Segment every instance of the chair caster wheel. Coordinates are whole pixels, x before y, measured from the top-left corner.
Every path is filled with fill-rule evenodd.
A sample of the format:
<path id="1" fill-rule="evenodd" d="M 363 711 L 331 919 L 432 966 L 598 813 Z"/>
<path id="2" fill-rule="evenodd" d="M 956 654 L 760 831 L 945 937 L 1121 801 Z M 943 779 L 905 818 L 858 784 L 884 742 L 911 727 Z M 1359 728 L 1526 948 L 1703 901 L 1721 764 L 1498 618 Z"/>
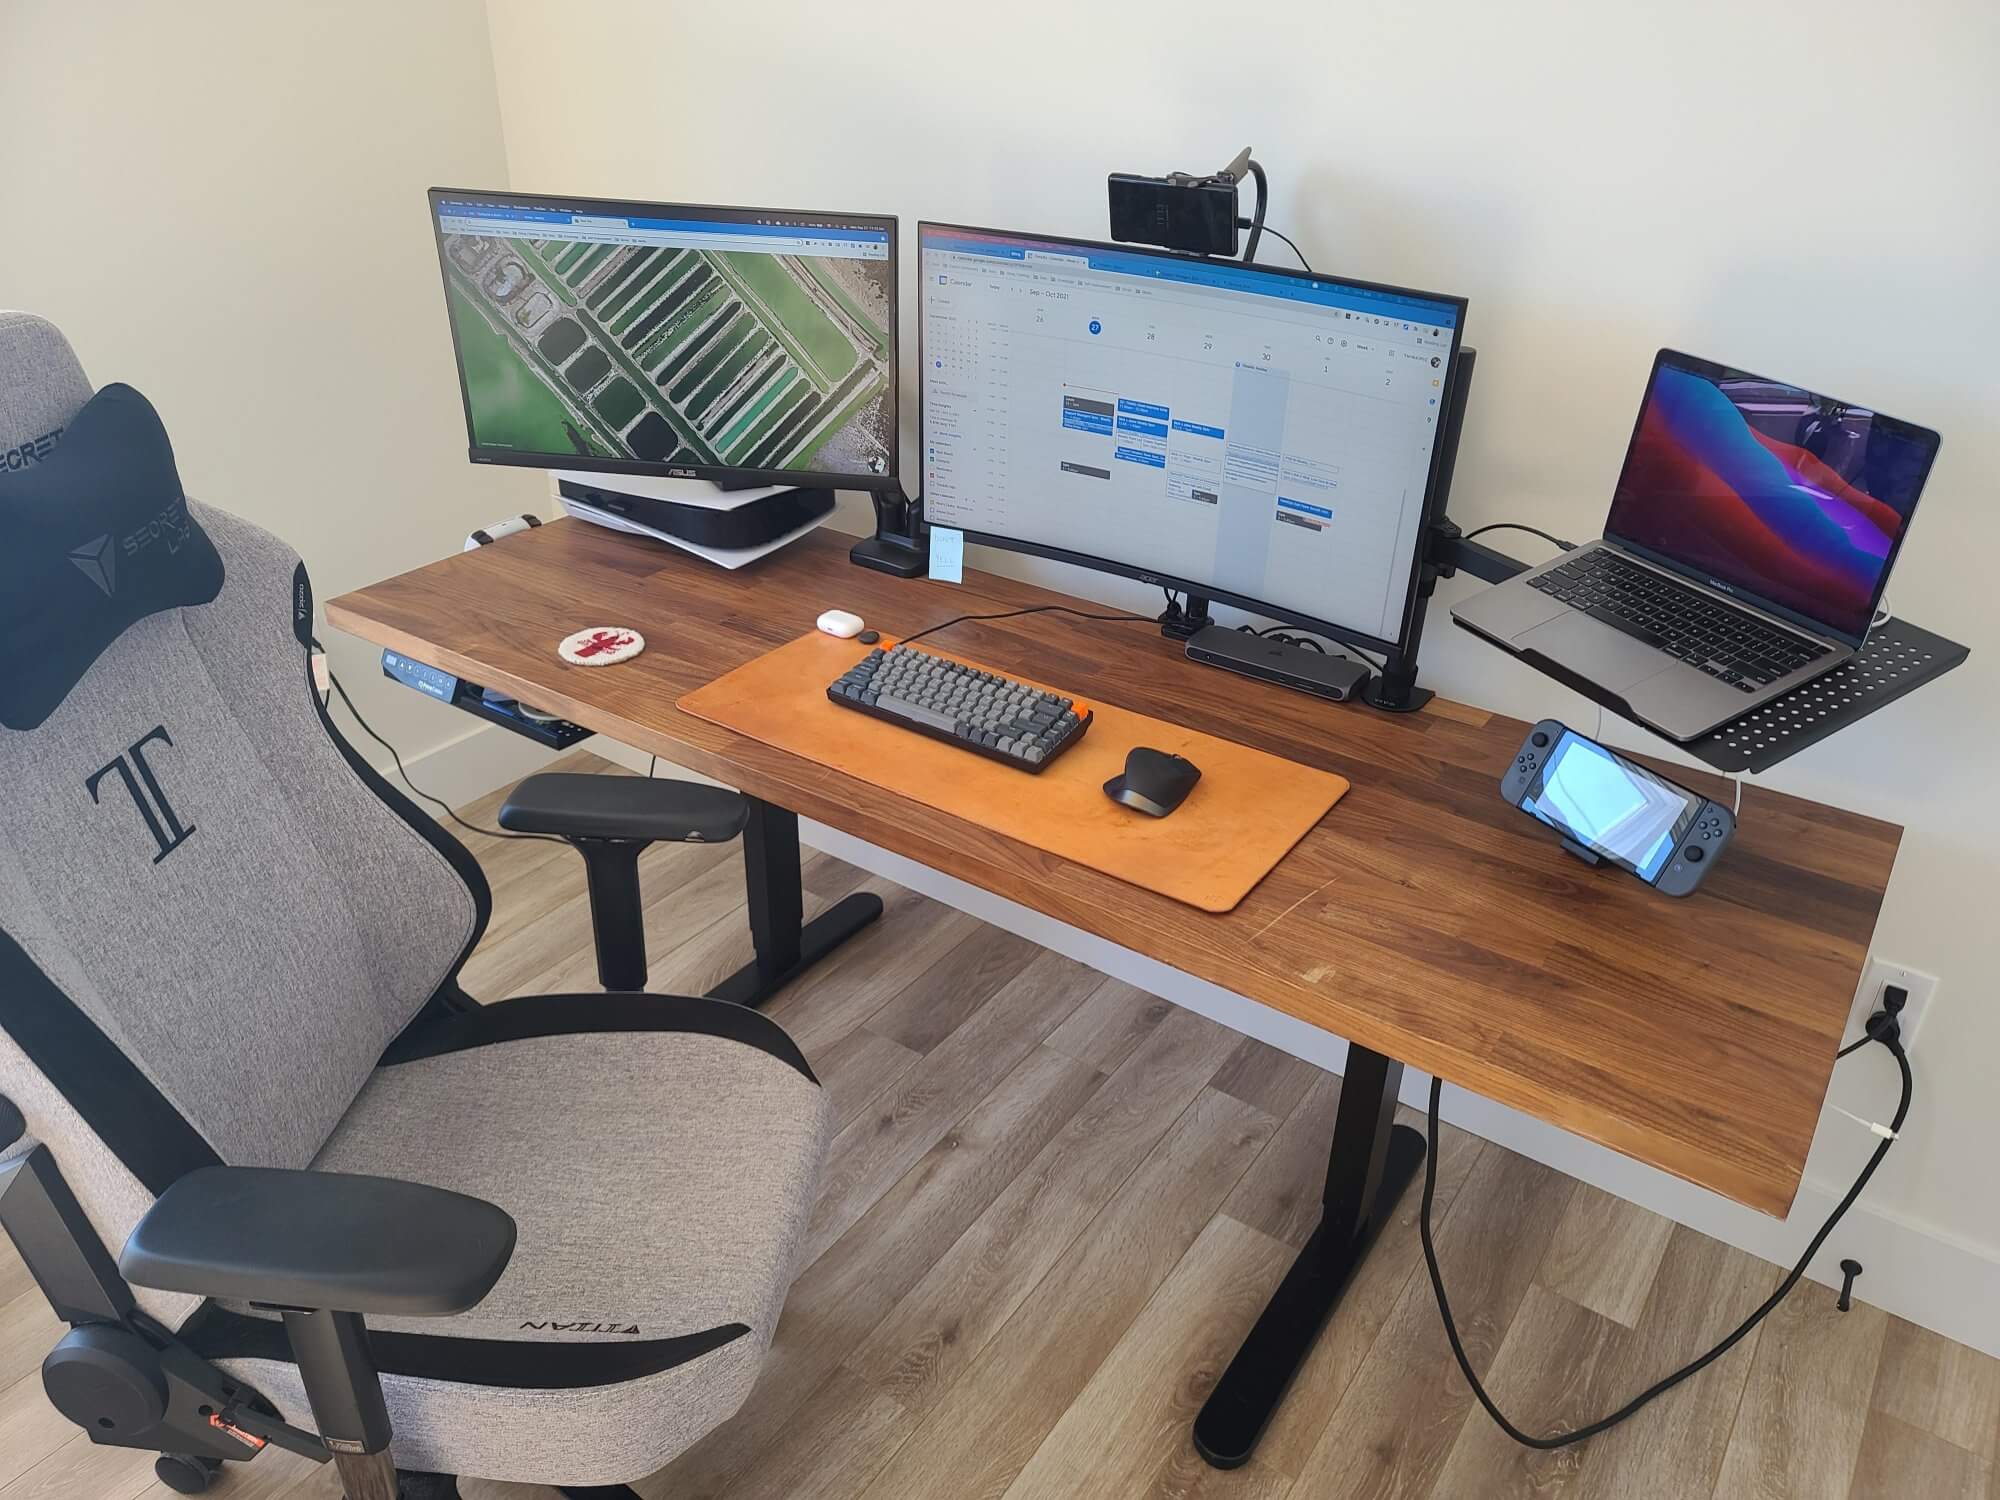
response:
<path id="1" fill-rule="evenodd" d="M 181 1494 L 195 1495 L 207 1493 L 221 1470 L 221 1461 L 194 1455 L 163 1454 L 155 1461 L 156 1478 L 169 1489 Z"/>

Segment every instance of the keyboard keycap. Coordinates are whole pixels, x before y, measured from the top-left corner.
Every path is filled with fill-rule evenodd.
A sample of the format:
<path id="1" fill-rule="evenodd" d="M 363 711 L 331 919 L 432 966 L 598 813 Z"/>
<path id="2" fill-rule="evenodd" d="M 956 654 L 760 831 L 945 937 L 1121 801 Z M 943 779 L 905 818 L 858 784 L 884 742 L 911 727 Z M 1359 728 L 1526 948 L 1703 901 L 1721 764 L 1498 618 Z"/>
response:
<path id="1" fill-rule="evenodd" d="M 877 707 L 910 720 L 947 733 L 956 733 L 957 721 L 950 716 L 907 698 L 883 696 L 878 701 Z"/>

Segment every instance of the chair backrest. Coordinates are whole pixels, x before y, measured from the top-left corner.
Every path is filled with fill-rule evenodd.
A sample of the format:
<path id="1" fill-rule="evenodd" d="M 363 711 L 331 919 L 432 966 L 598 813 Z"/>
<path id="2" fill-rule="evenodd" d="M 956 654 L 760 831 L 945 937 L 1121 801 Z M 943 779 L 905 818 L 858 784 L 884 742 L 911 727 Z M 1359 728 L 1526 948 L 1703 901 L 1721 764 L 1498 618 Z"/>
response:
<path id="1" fill-rule="evenodd" d="M 1 1158 L 45 1141 L 114 1254 L 138 1216 L 175 1176 L 205 1161 L 294 1168 L 309 1164 L 394 1036 L 454 974 L 484 924 L 490 901 L 476 865 L 458 844 L 380 779 L 333 730 L 309 676 L 310 589 L 296 555 L 270 535 L 224 512 L 189 504 L 224 562 L 224 585 L 210 604 L 158 612 L 126 628 L 35 729 L 0 729 L 0 1091 L 25 1115 L 29 1136 L 0 1150 Z M 93 394 L 71 349 L 47 321 L 0 311 L 0 545 L 4 545 L 10 479 L 59 449 L 64 427 Z"/>

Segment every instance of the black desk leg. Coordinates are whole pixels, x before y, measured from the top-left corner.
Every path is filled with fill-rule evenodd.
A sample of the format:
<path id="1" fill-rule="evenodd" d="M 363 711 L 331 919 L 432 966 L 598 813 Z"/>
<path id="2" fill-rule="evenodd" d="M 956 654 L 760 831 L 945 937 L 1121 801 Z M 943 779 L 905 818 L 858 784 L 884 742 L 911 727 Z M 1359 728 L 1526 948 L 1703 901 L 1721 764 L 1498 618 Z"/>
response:
<path id="1" fill-rule="evenodd" d="M 1339 1097 L 1320 1222 L 1215 1387 L 1193 1426 L 1195 1449 L 1212 1466 L 1229 1470 L 1246 1463 L 1354 1273 L 1422 1164 L 1426 1146 L 1421 1132 L 1393 1123 L 1403 1065 L 1360 1046 L 1351 1046 Z"/>
<path id="2" fill-rule="evenodd" d="M 849 894 L 809 922 L 804 922 L 797 820 L 795 813 L 755 798 L 748 798 L 750 813 L 743 835 L 749 917 L 756 958 L 709 992 L 709 997 L 754 1007 L 762 1005 L 792 979 L 882 914 L 882 899 L 871 891 Z"/>

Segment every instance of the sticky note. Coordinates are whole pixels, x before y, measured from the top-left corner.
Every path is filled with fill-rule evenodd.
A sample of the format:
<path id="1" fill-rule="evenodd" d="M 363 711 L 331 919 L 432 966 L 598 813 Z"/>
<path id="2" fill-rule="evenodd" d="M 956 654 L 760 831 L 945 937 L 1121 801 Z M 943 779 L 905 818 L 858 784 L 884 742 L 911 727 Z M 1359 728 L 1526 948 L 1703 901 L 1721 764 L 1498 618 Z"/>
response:
<path id="1" fill-rule="evenodd" d="M 963 582 L 964 536 L 961 530 L 933 526 L 929 532 L 929 577 L 934 580 L 956 583 Z"/>

